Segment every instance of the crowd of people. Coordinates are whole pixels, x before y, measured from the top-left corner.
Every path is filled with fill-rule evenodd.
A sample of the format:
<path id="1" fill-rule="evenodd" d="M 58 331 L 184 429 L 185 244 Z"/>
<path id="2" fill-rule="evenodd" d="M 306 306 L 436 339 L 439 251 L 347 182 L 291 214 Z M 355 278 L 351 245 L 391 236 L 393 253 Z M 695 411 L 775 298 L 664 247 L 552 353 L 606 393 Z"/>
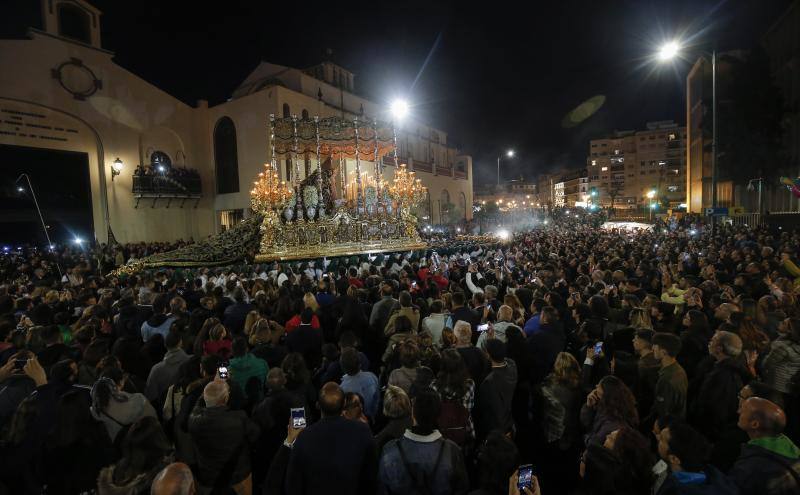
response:
<path id="1" fill-rule="evenodd" d="M 196 169 L 183 166 L 173 166 L 168 163 L 156 163 L 143 164 L 138 165 L 134 172 L 134 176 L 165 176 L 173 178 L 199 178 L 199 173 Z"/>
<path id="2" fill-rule="evenodd" d="M 763 228 L 722 226 L 713 231 L 691 217 L 638 232 L 606 231 L 584 216 L 517 233 L 503 245 L 457 246 L 442 250 L 284 264 L 243 265 L 229 268 L 165 269 L 124 277 L 109 275 L 102 265 L 110 260 L 79 248 L 56 254 L 31 250 L 4 255 L 0 294 L 0 493 L 27 494 L 451 494 L 702 494 L 800 494 L 800 267 L 800 234 Z M 141 244 L 136 253 L 158 250 Z"/>

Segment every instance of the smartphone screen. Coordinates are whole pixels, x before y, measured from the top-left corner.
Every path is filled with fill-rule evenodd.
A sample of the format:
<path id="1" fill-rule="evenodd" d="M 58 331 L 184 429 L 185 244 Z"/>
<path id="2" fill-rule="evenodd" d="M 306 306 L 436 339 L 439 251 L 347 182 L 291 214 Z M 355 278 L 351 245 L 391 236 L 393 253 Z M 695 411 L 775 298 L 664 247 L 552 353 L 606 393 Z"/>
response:
<path id="1" fill-rule="evenodd" d="M 218 372 L 221 379 L 223 379 L 223 380 L 228 378 L 228 368 L 223 366 L 218 368 Z"/>
<path id="2" fill-rule="evenodd" d="M 519 467 L 518 487 L 521 493 L 524 488 L 532 488 L 532 482 L 533 470 L 531 464 L 527 464 Z"/>
<path id="3" fill-rule="evenodd" d="M 306 427 L 306 421 L 304 408 L 291 408 L 291 414 L 292 424 L 293 428 L 297 429 Z"/>
<path id="4" fill-rule="evenodd" d="M 594 347 L 594 351 L 595 355 L 601 354 L 603 346 L 603 342 L 601 341 L 600 341 L 596 343 Z"/>
<path id="5" fill-rule="evenodd" d="M 489 324 L 487 323 L 488 324 L 484 324 L 478 325 L 477 330 L 479 332 L 484 332 L 488 330 Z"/>

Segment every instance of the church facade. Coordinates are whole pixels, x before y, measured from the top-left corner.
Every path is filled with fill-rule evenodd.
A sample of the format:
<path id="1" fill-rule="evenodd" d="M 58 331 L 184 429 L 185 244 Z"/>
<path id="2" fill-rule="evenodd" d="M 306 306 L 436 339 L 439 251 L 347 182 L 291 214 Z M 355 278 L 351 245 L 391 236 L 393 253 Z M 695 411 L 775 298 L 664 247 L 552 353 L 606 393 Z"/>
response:
<path id="1" fill-rule="evenodd" d="M 230 227 L 249 215 L 251 185 L 270 157 L 269 115 L 305 118 L 339 116 L 371 124 L 373 119 L 390 120 L 387 108 L 354 94 L 354 75 L 329 61 L 305 70 L 261 62 L 224 103 L 213 106 L 202 100 L 191 107 L 113 62 L 114 54 L 102 48 L 100 36 L 101 12 L 82 0 L 42 0 L 43 29 L 30 29 L 26 40 L 0 40 L 0 145 L 84 153 L 89 180 L 93 234 L 99 242 L 106 242 L 110 231 L 119 242 L 164 241 L 204 237 Z M 454 223 L 471 218 L 472 192 L 472 159 L 447 144 L 445 132 L 410 120 L 397 127 L 399 161 L 415 171 L 428 190 L 428 197 L 417 211 L 421 225 Z M 280 159 L 278 169 L 286 180 L 295 166 Z M 391 180 L 394 171 L 393 160 L 384 159 L 384 179 Z M 316 157 L 300 158 L 300 175 L 309 173 L 308 160 L 315 164 Z M 355 160 L 342 162 L 346 177 L 355 171 Z M 375 169 L 371 161 L 361 160 L 362 171 Z"/>

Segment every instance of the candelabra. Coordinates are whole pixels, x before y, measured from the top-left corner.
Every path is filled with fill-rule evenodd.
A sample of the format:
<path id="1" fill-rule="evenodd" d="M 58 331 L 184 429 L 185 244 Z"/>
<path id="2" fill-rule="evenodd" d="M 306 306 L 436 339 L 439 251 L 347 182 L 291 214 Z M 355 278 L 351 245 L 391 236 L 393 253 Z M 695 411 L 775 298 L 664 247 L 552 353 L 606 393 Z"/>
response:
<path id="1" fill-rule="evenodd" d="M 271 164 L 267 163 L 265 166 L 265 172 L 259 173 L 258 178 L 254 183 L 254 187 L 251 191 L 251 204 L 254 211 L 264 213 L 269 211 L 280 210 L 284 208 L 292 197 L 294 193 L 292 187 L 285 182 L 280 180 L 279 174 Z"/>
<path id="2" fill-rule="evenodd" d="M 406 170 L 406 164 L 401 164 L 398 168 L 391 185 L 388 187 L 390 197 L 396 201 L 398 205 L 398 210 L 409 209 L 418 204 L 424 199 L 426 192 L 426 188 L 421 184 L 421 180 L 415 177 L 415 172 Z"/>

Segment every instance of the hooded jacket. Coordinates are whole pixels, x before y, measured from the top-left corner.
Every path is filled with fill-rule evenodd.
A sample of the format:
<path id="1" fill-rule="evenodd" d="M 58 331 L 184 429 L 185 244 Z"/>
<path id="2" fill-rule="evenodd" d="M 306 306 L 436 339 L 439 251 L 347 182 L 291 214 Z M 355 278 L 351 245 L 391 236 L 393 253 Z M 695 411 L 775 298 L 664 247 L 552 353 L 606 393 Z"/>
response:
<path id="1" fill-rule="evenodd" d="M 149 400 L 154 401 L 158 400 L 166 393 L 167 389 L 177 381 L 178 373 L 180 367 L 189 357 L 181 348 L 172 350 L 168 350 L 164 356 L 162 361 L 154 365 L 149 374 L 146 385 L 145 391 L 145 395 Z"/>
<path id="2" fill-rule="evenodd" d="M 785 434 L 774 437 L 766 437 L 752 440 L 743 446 L 739 457 L 728 475 L 738 485 L 741 495 L 794 495 L 800 492 L 800 450 Z"/>
<path id="3" fill-rule="evenodd" d="M 156 417 L 156 413 L 153 407 L 144 395 L 140 393 L 131 394 L 126 392 L 119 391 L 114 393 L 110 398 L 108 406 L 102 411 L 98 410 L 95 406 L 91 407 L 92 416 L 104 424 L 112 441 L 115 441 L 116 437 L 123 427 L 130 425 L 142 418 L 146 416 Z"/>
<path id="4" fill-rule="evenodd" d="M 172 323 L 176 318 L 173 316 L 169 316 L 165 314 L 155 314 L 142 324 L 141 331 L 142 338 L 146 343 L 154 334 L 160 334 L 164 337 L 166 337 Z"/>

